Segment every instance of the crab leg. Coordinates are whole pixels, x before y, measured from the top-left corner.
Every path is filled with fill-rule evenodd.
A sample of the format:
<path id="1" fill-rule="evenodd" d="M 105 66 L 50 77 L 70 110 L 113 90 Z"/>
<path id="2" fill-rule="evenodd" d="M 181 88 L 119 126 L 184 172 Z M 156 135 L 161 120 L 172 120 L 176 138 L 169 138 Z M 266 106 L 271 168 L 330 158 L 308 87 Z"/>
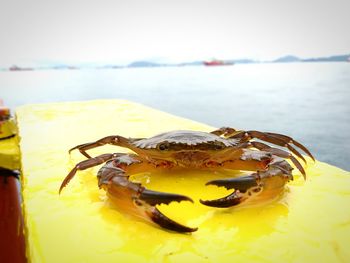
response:
<path id="1" fill-rule="evenodd" d="M 168 204 L 173 201 L 189 201 L 194 202 L 190 198 L 182 195 L 152 191 L 147 189 L 140 184 L 129 181 L 129 175 L 132 174 L 147 171 L 154 168 L 153 164 L 145 162 L 136 155 L 120 154 L 105 154 L 83 161 L 77 164 L 68 175 L 63 182 L 60 188 L 60 193 L 63 188 L 74 176 L 77 171 L 86 169 L 100 164 L 107 161 L 105 165 L 101 167 L 97 175 L 99 187 L 104 189 L 112 202 L 121 210 L 125 212 L 152 222 L 157 224 L 162 227 L 173 231 L 182 232 L 194 232 L 198 228 L 191 228 L 180 224 L 167 217 L 156 208 L 156 204 Z"/>
<path id="2" fill-rule="evenodd" d="M 69 150 L 69 153 L 74 150 L 77 149 L 79 150 L 81 154 L 88 158 L 92 158 L 91 157 L 86 151 L 93 148 L 99 147 L 104 145 L 109 144 L 120 146 L 127 146 L 129 141 L 129 140 L 121 136 L 117 135 L 111 135 L 113 136 L 108 136 L 98 140 L 94 142 L 87 143 L 75 146 Z"/>
<path id="3" fill-rule="evenodd" d="M 289 144 L 293 144 L 305 152 L 309 156 L 314 160 L 315 160 L 313 156 L 309 150 L 303 145 L 297 141 L 288 136 L 276 133 L 267 132 L 253 131 L 255 130 L 247 131 L 238 131 L 232 128 L 227 127 L 223 127 L 219 129 L 212 132 L 210 132 L 219 136 L 223 135 L 224 137 L 229 139 L 234 138 L 239 138 L 244 141 L 248 141 L 252 139 L 252 138 L 256 138 L 276 145 L 288 148 L 294 154 L 305 162 L 306 162 L 305 158 L 292 146 Z"/>
<path id="4" fill-rule="evenodd" d="M 263 143 L 259 142 L 251 142 L 251 145 L 256 148 L 264 151 L 269 152 L 274 155 L 284 158 L 289 158 L 297 168 L 302 174 L 304 178 L 305 180 L 306 178 L 306 174 L 304 169 L 298 160 L 291 154 L 290 153 L 280 149 L 271 147 Z"/>
<path id="5" fill-rule="evenodd" d="M 267 132 L 265 133 L 274 137 L 279 138 L 283 140 L 287 143 L 291 143 L 293 144 L 304 151 L 305 153 L 311 157 L 314 162 L 315 160 L 315 159 L 309 150 L 303 145 L 297 141 L 296 141 L 290 137 L 285 135 L 275 133 Z"/>
<path id="6" fill-rule="evenodd" d="M 75 175 L 78 170 L 84 170 L 101 164 L 118 156 L 118 154 L 104 154 L 97 156 L 97 157 L 86 160 L 83 161 L 75 165 L 75 166 L 65 178 L 61 184 L 59 191 L 60 194 L 63 189 L 70 181 Z"/>
<path id="7" fill-rule="evenodd" d="M 304 146 L 297 142 L 292 140 L 293 141 L 287 141 L 281 137 L 274 136 L 267 133 L 265 133 L 257 131 L 247 131 L 248 138 L 255 138 L 280 146 L 288 148 L 290 151 L 300 158 L 305 162 L 306 162 L 305 158 L 293 147 L 288 143 L 292 143 L 298 146 L 294 143 L 296 143 L 302 147 L 301 149 L 306 153 L 314 160 L 314 158 L 310 152 Z"/>
<path id="8" fill-rule="evenodd" d="M 208 206 L 224 208 L 238 205 L 251 200 L 259 201 L 272 199 L 282 192 L 286 183 L 293 178 L 291 173 L 292 167 L 283 159 L 275 159 L 266 171 L 258 171 L 246 176 L 234 178 L 215 180 L 208 182 L 207 185 L 223 186 L 227 189 L 234 189 L 234 192 L 225 197 L 213 200 L 200 200 L 201 203 Z"/>
<path id="9" fill-rule="evenodd" d="M 232 135 L 237 132 L 241 132 L 233 128 L 227 127 L 222 127 L 218 129 L 211 132 L 210 133 L 220 136 L 224 135 L 224 137 L 227 137 Z"/>

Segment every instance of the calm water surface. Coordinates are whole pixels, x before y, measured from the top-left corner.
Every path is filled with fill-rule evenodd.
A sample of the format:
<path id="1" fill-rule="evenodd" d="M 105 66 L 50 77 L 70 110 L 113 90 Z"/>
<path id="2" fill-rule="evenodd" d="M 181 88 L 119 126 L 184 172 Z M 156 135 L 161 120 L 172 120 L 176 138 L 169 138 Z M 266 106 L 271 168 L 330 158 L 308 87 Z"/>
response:
<path id="1" fill-rule="evenodd" d="M 141 103 L 173 114 L 209 124 L 216 127 L 227 126 L 245 129 L 253 129 L 278 132 L 290 135 L 307 145 L 317 158 L 350 171 L 350 63 L 290 63 L 288 64 L 258 64 L 217 67 L 178 67 L 156 68 L 137 68 L 93 70 L 77 70 L 17 72 L 0 72 L 0 97 L 13 109 L 20 105 L 31 103 L 84 100 L 106 98 L 122 98 Z"/>

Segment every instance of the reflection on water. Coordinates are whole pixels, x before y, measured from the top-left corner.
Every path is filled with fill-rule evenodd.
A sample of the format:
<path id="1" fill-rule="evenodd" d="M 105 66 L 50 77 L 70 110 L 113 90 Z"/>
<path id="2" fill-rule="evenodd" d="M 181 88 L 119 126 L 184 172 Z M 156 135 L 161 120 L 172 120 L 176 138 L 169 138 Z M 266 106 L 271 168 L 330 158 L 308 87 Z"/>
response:
<path id="1" fill-rule="evenodd" d="M 245 129 L 253 129 L 273 131 L 290 135 L 302 142 L 312 151 L 317 159 L 331 163 L 350 171 L 350 105 L 350 63 L 291 63 L 289 64 L 266 64 L 238 65 L 222 67 L 178 67 L 156 68 L 134 68 L 113 70 L 49 71 L 15 72 L 0 72 L 0 95 L 10 107 L 14 108 L 22 104 L 48 102 L 97 99 L 102 98 L 122 98 L 142 103 L 167 112 L 209 124 L 216 127 L 229 126 Z"/>

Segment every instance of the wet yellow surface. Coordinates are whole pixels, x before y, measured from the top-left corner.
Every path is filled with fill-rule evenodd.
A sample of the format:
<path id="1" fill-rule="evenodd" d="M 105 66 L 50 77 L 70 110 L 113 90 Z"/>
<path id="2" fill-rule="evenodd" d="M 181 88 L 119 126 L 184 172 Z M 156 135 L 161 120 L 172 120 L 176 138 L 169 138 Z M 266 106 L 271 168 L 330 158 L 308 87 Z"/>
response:
<path id="1" fill-rule="evenodd" d="M 183 194 L 191 197 L 196 203 L 185 202 L 159 206 L 160 210 L 171 218 L 192 227 L 199 227 L 198 231 L 191 234 L 182 234 L 166 231 L 153 225 L 122 214 L 110 204 L 103 190 L 98 190 L 96 176 L 98 167 L 80 172 L 58 196 L 58 190 L 61 182 L 73 166 L 85 158 L 77 151 L 69 155 L 67 150 L 75 145 L 96 140 L 107 135 L 119 134 L 128 137 L 146 137 L 162 132 L 176 129 L 213 130 L 208 126 L 177 117 L 136 104 L 120 100 L 102 100 L 96 101 L 24 106 L 17 109 L 23 170 L 23 191 L 27 244 L 27 255 L 31 262 L 222 262 L 350 262 L 350 173 L 321 162 L 309 162 L 306 171 L 308 177 L 306 181 L 296 172 L 294 181 L 290 182 L 280 198 L 264 206 L 223 209 L 212 208 L 201 205 L 198 200 L 221 197 L 228 193 L 225 189 L 212 186 L 204 186 L 205 182 L 226 175 L 194 172 L 142 174 L 136 175 L 133 179 L 142 183 L 150 189 Z M 89 151 L 93 155 L 104 153 L 126 151 L 118 147 L 106 146 Z"/>
<path id="2" fill-rule="evenodd" d="M 18 145 L 18 137 L 11 137 L 11 138 L 0 140 L 0 166 L 1 168 L 5 168 L 11 170 L 16 170 L 20 169 L 20 153 Z"/>

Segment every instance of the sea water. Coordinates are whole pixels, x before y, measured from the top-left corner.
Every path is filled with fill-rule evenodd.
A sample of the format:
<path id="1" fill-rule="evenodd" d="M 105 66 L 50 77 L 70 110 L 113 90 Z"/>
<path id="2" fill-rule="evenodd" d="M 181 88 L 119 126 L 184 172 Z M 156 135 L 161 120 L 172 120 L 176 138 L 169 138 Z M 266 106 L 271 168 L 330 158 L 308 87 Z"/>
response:
<path id="1" fill-rule="evenodd" d="M 219 66 L 215 67 L 195 66 L 143 68 L 99 69 L 65 70 L 44 70 L 13 72 L 0 71 L 0 96 L 12 109 L 23 104 L 108 98 L 119 98 L 141 103 L 167 112 L 211 125 L 215 127 L 228 126 L 240 129 L 276 132 L 289 135 L 306 145 L 319 160 L 350 170 L 350 63 L 280 63 L 238 64 L 231 66 Z"/>

